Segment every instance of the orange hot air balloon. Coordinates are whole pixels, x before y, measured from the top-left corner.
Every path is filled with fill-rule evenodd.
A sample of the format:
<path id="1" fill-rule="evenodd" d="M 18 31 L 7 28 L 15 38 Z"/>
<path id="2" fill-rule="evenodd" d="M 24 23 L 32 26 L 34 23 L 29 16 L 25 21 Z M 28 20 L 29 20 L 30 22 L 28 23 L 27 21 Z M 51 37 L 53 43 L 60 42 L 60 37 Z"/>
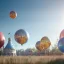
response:
<path id="1" fill-rule="evenodd" d="M 2 32 L 0 32 L 0 48 L 4 45 L 5 39 L 5 38 Z"/>
<path id="2" fill-rule="evenodd" d="M 63 38 L 64 38 L 64 29 L 63 29 L 60 34 L 60 39 Z"/>
<path id="3" fill-rule="evenodd" d="M 10 17 L 13 19 L 17 17 L 17 13 L 15 11 L 11 11 L 10 13 Z"/>
<path id="4" fill-rule="evenodd" d="M 28 33 L 24 30 L 23 29 L 19 29 L 18 32 L 17 30 L 14 36 L 14 37 L 16 41 L 17 42 L 22 45 L 23 44 L 27 42 L 29 37 Z"/>

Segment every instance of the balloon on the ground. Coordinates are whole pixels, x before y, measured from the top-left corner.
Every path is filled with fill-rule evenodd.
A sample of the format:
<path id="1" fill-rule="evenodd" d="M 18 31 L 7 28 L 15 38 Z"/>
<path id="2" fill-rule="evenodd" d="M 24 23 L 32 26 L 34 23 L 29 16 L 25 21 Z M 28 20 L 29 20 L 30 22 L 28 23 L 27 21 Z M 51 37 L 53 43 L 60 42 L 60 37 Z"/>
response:
<path id="1" fill-rule="evenodd" d="M 15 40 L 22 45 L 23 44 L 27 42 L 29 37 L 29 35 L 25 30 L 21 29 L 20 29 L 18 30 L 17 30 L 14 36 Z"/>
<path id="2" fill-rule="evenodd" d="M 5 38 L 2 32 L 0 32 L 0 48 L 4 45 L 5 39 Z"/>
<path id="3" fill-rule="evenodd" d="M 17 17 L 17 13 L 15 11 L 11 11 L 10 13 L 10 17 L 13 19 Z"/>
<path id="4" fill-rule="evenodd" d="M 60 39 L 64 37 L 64 29 L 63 29 L 60 34 Z"/>
<path id="5" fill-rule="evenodd" d="M 58 42 L 58 47 L 61 52 L 64 52 L 64 38 L 61 38 Z"/>

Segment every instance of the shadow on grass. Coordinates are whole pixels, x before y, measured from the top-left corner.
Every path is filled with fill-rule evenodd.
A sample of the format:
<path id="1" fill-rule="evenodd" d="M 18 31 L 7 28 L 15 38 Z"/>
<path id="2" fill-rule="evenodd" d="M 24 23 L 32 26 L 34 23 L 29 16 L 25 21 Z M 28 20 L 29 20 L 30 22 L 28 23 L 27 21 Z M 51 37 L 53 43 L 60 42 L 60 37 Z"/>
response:
<path id="1" fill-rule="evenodd" d="M 56 59 L 56 60 L 48 62 L 47 64 L 64 64 L 64 59 Z"/>
<path id="2" fill-rule="evenodd" d="M 64 59 L 55 59 L 57 60 L 53 60 L 46 63 L 44 63 L 41 61 L 36 62 L 35 64 L 64 64 Z"/>

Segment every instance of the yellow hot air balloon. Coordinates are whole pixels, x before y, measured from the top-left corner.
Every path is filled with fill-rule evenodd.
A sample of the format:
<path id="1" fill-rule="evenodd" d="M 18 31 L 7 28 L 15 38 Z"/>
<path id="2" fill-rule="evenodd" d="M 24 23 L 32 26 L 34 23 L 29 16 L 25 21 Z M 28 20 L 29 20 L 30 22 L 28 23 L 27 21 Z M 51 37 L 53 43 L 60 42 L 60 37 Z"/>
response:
<path id="1" fill-rule="evenodd" d="M 45 48 L 44 49 L 44 44 L 39 41 L 37 41 L 36 46 L 36 48 L 40 51 L 44 50 Z"/>
<path id="2" fill-rule="evenodd" d="M 13 19 L 17 17 L 17 13 L 15 11 L 11 11 L 10 13 L 10 17 Z"/>
<path id="3" fill-rule="evenodd" d="M 39 51 L 46 50 L 49 46 L 50 48 L 51 43 L 49 39 L 47 38 L 49 37 L 44 37 L 40 40 L 42 41 L 37 41 L 36 46 L 36 47 Z"/>
<path id="4" fill-rule="evenodd" d="M 44 49 L 47 49 L 51 44 L 50 39 L 49 41 L 48 37 L 44 36 L 46 37 L 44 37 L 41 39 L 41 43 L 39 44 L 43 45 Z"/>

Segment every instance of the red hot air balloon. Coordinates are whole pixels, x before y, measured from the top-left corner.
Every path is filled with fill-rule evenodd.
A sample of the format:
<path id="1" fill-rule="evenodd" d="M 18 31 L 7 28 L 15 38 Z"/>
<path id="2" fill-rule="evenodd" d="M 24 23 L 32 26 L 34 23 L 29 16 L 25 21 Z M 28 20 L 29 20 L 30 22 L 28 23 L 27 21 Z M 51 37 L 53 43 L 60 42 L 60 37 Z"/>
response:
<path id="1" fill-rule="evenodd" d="M 5 39 L 5 38 L 2 32 L 0 32 L 0 48 L 4 45 Z"/>
<path id="2" fill-rule="evenodd" d="M 60 34 L 60 39 L 64 37 L 64 29 L 63 29 Z"/>

